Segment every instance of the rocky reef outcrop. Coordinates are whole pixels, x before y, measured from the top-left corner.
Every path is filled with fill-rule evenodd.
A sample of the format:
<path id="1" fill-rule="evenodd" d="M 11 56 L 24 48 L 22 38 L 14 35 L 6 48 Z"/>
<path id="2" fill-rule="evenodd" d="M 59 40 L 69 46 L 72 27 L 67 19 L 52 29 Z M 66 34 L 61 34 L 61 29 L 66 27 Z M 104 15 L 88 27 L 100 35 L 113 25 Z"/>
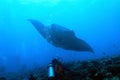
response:
<path id="1" fill-rule="evenodd" d="M 118 55 L 116 56 L 109 57 L 98 59 L 92 60 L 80 61 L 64 62 L 63 61 L 63 66 L 68 69 L 66 70 L 65 71 L 64 80 L 120 80 L 120 55 Z M 47 73 L 47 65 L 42 67 L 37 67 L 29 71 L 20 73 L 9 73 L 5 75 L 0 77 L 0 80 L 29 80 L 29 76 L 32 74 L 35 78 L 35 80 L 48 80 Z"/>

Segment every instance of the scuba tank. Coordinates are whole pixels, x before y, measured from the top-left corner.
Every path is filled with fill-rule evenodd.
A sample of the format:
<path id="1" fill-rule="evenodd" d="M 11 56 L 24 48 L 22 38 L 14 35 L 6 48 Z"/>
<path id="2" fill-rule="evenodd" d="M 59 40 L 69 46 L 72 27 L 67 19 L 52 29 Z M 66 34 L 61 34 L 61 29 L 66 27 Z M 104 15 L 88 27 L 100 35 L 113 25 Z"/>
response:
<path id="1" fill-rule="evenodd" d="M 50 63 L 48 66 L 48 80 L 54 80 L 55 75 L 54 71 L 53 64 Z"/>

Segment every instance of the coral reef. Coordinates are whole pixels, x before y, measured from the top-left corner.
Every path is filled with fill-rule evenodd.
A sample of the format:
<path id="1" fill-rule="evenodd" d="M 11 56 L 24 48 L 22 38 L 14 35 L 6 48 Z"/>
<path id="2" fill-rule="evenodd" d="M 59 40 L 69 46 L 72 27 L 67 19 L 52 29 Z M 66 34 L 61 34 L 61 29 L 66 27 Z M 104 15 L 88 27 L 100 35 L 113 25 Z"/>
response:
<path id="1" fill-rule="evenodd" d="M 81 61 L 65 62 L 64 61 L 63 66 L 68 70 L 65 70 L 64 80 L 120 80 L 120 55 L 118 55 L 116 56 L 109 57 L 98 59 L 93 60 Z M 47 65 L 42 67 L 37 67 L 32 70 L 26 72 L 20 73 L 10 73 L 6 75 L 0 77 L 0 80 L 31 80 L 29 79 L 30 75 L 36 79 L 37 80 L 48 80 L 47 73 Z"/>

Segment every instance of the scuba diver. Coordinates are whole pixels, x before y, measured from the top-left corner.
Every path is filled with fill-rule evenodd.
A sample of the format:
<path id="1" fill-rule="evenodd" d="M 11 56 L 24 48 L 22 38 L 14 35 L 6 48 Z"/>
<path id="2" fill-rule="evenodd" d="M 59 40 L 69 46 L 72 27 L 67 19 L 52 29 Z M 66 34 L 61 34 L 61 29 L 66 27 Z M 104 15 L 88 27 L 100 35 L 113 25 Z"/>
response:
<path id="1" fill-rule="evenodd" d="M 61 62 L 55 58 L 55 59 L 52 60 L 52 63 L 49 64 L 48 69 L 48 80 L 63 80 L 64 78 L 64 69 Z"/>
<path id="2" fill-rule="evenodd" d="M 54 58 L 50 64 L 49 63 L 48 70 L 48 80 L 66 80 L 67 79 L 68 80 L 69 77 L 69 80 L 74 80 L 75 77 L 76 79 L 76 77 L 80 79 L 80 76 L 81 74 L 68 68 L 67 68 L 64 66 L 63 65 L 58 59 Z"/>

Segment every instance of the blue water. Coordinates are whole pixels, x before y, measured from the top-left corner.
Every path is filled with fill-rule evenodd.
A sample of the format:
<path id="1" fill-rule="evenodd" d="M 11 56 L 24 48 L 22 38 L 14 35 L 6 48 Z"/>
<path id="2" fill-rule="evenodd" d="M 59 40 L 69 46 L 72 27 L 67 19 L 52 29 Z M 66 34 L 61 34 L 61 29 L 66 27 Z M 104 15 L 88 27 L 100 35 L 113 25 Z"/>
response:
<path id="1" fill-rule="evenodd" d="M 12 71 L 17 71 L 30 69 L 36 66 L 41 66 L 46 65 L 51 62 L 52 58 L 58 57 L 63 61 L 85 60 L 94 59 L 103 57 L 116 55 L 120 54 L 120 0 L 0 0 L 0 72 L 2 73 Z M 49 24 L 55 23 L 63 26 L 74 31 L 77 37 L 84 40 L 94 49 L 95 53 L 96 54 L 93 54 L 89 52 L 79 52 L 61 49 L 62 48 L 57 48 L 47 42 L 36 30 L 31 23 L 27 20 L 29 19 L 35 19 L 40 21 L 46 25 L 51 25 Z"/>

